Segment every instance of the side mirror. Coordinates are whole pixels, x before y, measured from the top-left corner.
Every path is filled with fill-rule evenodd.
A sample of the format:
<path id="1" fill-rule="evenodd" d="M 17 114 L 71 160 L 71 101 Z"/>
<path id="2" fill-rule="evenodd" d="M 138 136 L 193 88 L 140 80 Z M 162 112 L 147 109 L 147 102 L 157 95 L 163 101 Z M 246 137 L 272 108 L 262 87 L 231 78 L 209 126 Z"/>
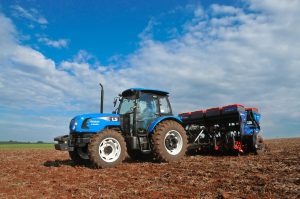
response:
<path id="1" fill-rule="evenodd" d="M 116 98 L 118 97 L 114 98 L 114 103 L 113 101 L 114 107 L 115 107 L 117 103 L 118 98 Z"/>

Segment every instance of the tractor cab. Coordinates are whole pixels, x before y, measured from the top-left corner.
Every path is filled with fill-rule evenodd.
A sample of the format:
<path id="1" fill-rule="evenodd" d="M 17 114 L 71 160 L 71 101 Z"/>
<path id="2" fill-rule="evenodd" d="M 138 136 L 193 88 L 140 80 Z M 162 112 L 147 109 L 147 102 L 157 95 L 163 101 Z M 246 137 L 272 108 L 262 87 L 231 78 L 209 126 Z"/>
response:
<path id="1" fill-rule="evenodd" d="M 133 88 L 123 91 L 119 98 L 120 102 L 116 112 L 120 115 L 121 121 L 121 129 L 126 135 L 135 136 L 139 134 L 145 134 L 149 133 L 151 124 L 158 118 L 166 116 L 172 116 L 172 110 L 168 98 L 168 92 L 157 90 L 146 89 L 136 88 Z"/>

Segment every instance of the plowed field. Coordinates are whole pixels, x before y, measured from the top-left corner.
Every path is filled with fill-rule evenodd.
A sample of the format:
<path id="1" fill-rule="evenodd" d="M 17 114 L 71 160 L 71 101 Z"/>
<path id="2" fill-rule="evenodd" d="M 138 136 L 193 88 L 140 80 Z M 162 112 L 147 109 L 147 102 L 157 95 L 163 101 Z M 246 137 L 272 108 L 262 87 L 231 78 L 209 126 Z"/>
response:
<path id="1" fill-rule="evenodd" d="M 300 138 L 295 139 L 280 139 L 268 140 L 269 151 L 260 156 L 250 155 L 237 157 L 205 155 L 188 156 L 176 163 L 133 162 L 128 158 L 122 165 L 115 168 L 103 169 L 97 169 L 73 165 L 66 152 L 55 151 L 54 149 L 10 149 L 0 150 L 0 198 L 300 198 Z"/>

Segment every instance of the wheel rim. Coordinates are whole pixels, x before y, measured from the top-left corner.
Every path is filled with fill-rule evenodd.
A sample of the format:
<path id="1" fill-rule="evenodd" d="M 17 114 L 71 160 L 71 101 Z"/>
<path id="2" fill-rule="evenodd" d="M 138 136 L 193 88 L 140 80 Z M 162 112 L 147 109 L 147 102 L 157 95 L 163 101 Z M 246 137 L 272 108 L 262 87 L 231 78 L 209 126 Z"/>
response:
<path id="1" fill-rule="evenodd" d="M 183 142 L 182 137 L 179 132 L 175 130 L 172 130 L 166 133 L 164 140 L 165 146 L 166 151 L 170 154 L 172 155 L 176 155 L 180 153 L 183 146 Z"/>
<path id="2" fill-rule="evenodd" d="M 121 153 L 121 147 L 119 142 L 114 138 L 106 138 L 100 143 L 99 148 L 99 155 L 103 161 L 104 160 L 106 162 L 112 162 L 116 161 L 119 157 Z"/>

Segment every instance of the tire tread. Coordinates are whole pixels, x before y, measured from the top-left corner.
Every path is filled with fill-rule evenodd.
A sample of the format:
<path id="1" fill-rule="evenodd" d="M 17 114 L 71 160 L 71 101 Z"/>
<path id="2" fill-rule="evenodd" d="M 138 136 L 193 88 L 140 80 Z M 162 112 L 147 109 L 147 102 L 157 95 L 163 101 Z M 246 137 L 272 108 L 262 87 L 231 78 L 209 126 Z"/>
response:
<path id="1" fill-rule="evenodd" d="M 155 128 L 154 133 L 152 136 L 153 154 L 155 158 L 159 161 L 164 162 L 171 162 L 176 161 L 183 157 L 185 155 L 187 146 L 187 137 L 186 133 L 184 129 L 180 124 L 176 122 L 171 120 L 167 120 L 162 122 Z M 181 152 L 177 155 L 175 156 L 168 154 L 168 153 L 165 148 L 164 143 L 164 138 L 167 130 L 170 129 L 174 129 L 174 128 L 180 132 L 181 132 L 182 139 L 183 143 L 183 148 Z"/>

